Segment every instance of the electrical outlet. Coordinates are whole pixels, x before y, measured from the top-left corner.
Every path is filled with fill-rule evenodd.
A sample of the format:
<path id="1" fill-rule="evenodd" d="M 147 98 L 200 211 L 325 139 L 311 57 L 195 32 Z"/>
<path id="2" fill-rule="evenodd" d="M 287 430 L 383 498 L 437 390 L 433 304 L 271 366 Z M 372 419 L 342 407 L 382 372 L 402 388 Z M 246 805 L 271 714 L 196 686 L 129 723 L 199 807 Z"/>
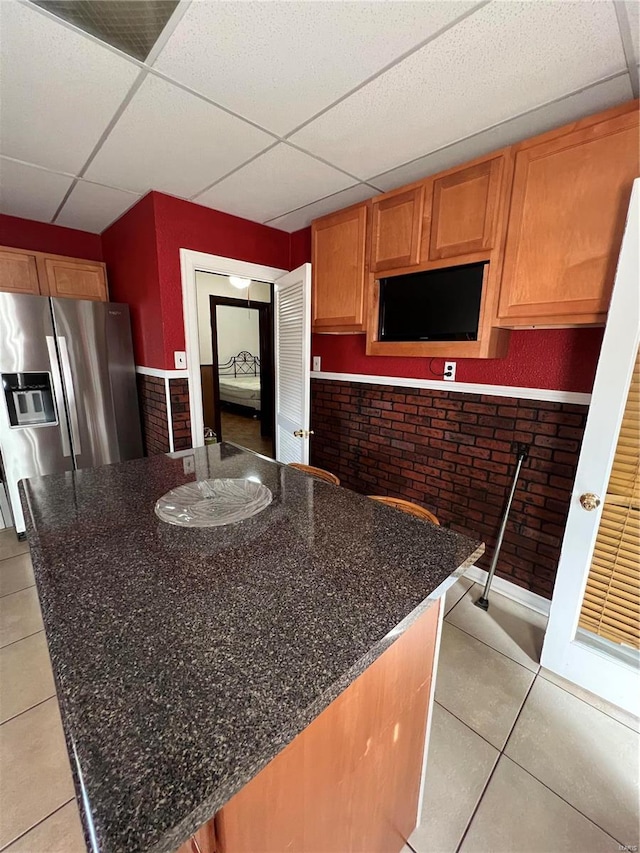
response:
<path id="1" fill-rule="evenodd" d="M 317 356 L 313 356 L 313 371 L 318 372 L 322 371 L 321 370 L 321 357 Z"/>
<path id="2" fill-rule="evenodd" d="M 456 362 L 450 361 L 444 361 L 444 374 L 443 378 L 447 381 L 455 381 L 456 373 Z"/>
<path id="3" fill-rule="evenodd" d="M 195 458 L 192 454 L 188 456 L 184 457 L 183 462 L 183 470 L 185 474 L 195 473 Z"/>
<path id="4" fill-rule="evenodd" d="M 174 351 L 174 361 L 175 369 L 185 369 L 187 365 L 186 362 L 186 352 L 182 351 Z"/>

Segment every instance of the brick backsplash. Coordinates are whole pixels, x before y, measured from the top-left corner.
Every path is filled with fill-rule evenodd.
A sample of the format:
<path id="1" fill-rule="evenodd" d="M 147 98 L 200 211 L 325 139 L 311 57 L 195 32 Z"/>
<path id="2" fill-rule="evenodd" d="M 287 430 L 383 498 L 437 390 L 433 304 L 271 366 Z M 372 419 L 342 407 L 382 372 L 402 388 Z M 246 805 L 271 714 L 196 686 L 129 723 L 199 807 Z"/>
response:
<path id="1" fill-rule="evenodd" d="M 184 378 L 169 380 L 169 387 L 171 404 L 173 437 L 175 450 L 182 450 L 192 447 L 191 429 L 189 407 L 189 399 L 188 380 Z"/>
<path id="2" fill-rule="evenodd" d="M 312 380 L 312 464 L 331 470 L 340 477 L 343 485 L 363 493 L 396 495 L 425 505 L 436 514 L 443 525 L 485 541 L 487 551 L 478 564 L 487 570 L 515 466 L 514 442 L 525 442 L 531 447 L 520 476 L 496 573 L 547 598 L 551 597 L 587 413 L 587 406 L 553 402 L 325 380 Z"/>
<path id="3" fill-rule="evenodd" d="M 137 374 L 138 391 L 142 422 L 144 448 L 146 456 L 169 452 L 169 440 L 166 399 L 164 378 Z"/>

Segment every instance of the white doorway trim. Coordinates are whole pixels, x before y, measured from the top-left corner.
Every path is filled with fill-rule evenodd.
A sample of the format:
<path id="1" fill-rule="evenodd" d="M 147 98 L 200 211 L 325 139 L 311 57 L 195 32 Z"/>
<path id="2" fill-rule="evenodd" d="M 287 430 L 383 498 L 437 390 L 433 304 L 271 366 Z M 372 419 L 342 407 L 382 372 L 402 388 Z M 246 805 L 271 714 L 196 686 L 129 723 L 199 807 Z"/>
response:
<path id="1" fill-rule="evenodd" d="M 264 266 L 236 259 L 218 256 L 187 249 L 180 249 L 180 255 L 183 313 L 185 338 L 192 446 L 196 447 L 204 445 L 204 422 L 202 402 L 196 287 L 196 271 L 224 275 L 234 275 L 258 281 L 273 283 L 288 271 L 283 269 Z"/>

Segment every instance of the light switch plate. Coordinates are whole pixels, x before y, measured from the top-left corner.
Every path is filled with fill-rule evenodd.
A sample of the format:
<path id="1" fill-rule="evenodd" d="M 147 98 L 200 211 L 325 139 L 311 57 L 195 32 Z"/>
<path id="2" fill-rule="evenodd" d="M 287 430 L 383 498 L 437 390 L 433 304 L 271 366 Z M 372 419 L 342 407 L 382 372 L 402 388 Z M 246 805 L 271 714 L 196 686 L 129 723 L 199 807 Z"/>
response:
<path id="1" fill-rule="evenodd" d="M 319 356 L 314 356 L 313 359 L 313 371 L 317 372 L 321 371 L 321 357 Z"/>
<path id="2" fill-rule="evenodd" d="M 187 365 L 186 360 L 186 352 L 182 351 L 174 351 L 174 364 L 176 369 L 185 369 Z"/>

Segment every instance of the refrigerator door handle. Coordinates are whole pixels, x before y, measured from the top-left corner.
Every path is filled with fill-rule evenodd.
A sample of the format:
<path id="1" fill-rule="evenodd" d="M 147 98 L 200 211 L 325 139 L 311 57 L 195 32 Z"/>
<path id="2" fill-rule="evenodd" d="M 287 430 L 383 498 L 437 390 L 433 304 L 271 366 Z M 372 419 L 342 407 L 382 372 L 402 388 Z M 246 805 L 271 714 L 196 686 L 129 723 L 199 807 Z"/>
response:
<path id="1" fill-rule="evenodd" d="M 66 457 L 71 456 L 71 449 L 69 437 L 69 429 L 64 401 L 64 395 L 61 378 L 59 370 L 58 356 L 56 350 L 55 341 L 53 336 L 46 336 L 46 342 L 50 363 L 53 388 L 60 430 L 62 449 L 62 454 Z"/>
<path id="2" fill-rule="evenodd" d="M 76 397 L 66 339 L 64 336 L 58 336 L 57 339 L 60 355 L 64 380 L 69 408 L 69 412 L 71 420 L 71 433 L 73 445 L 73 451 L 76 456 L 81 454 L 80 433 L 77 409 Z"/>

